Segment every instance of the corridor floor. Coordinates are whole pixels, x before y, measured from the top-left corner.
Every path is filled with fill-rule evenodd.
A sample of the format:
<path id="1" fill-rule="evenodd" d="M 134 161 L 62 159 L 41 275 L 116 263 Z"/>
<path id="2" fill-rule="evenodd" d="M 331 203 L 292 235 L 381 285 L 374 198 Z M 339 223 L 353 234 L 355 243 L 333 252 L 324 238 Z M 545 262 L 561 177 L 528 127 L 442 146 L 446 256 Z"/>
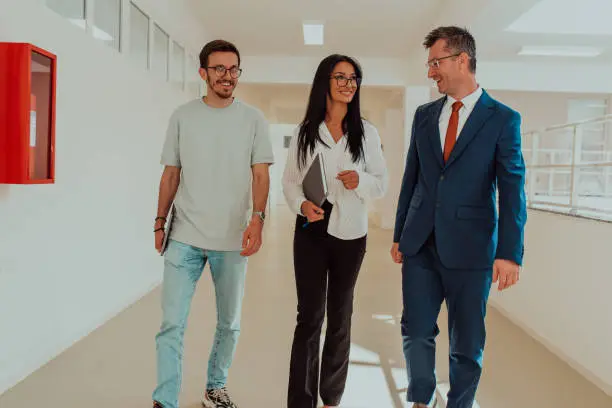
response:
<path id="1" fill-rule="evenodd" d="M 155 380 L 155 350 L 154 337 L 160 322 L 159 287 L 1 396 L 1 408 L 132 408 L 151 407 L 150 396 Z M 292 232 L 293 220 L 283 206 L 271 215 L 265 231 L 263 250 L 250 260 L 241 335 L 228 386 L 241 408 L 281 408 L 285 406 L 289 356 L 296 311 L 296 300 L 292 268 Z M 342 408 L 405 408 L 406 376 L 400 338 L 401 286 L 399 266 L 392 263 L 388 254 L 391 232 L 372 227 L 368 239 L 368 252 L 357 286 L 352 335 L 351 365 Z M 481 408 L 541 408 L 612 407 L 612 399 L 582 377 L 490 306 L 488 313 L 488 332 L 484 372 L 477 398 Z M 199 283 L 193 303 L 185 340 L 185 359 L 181 408 L 198 408 L 205 377 L 205 370 L 215 325 L 214 295 L 209 273 L 204 273 Z M 445 382 L 448 371 L 445 312 L 440 317 L 441 334 L 438 338 L 438 376 Z"/>

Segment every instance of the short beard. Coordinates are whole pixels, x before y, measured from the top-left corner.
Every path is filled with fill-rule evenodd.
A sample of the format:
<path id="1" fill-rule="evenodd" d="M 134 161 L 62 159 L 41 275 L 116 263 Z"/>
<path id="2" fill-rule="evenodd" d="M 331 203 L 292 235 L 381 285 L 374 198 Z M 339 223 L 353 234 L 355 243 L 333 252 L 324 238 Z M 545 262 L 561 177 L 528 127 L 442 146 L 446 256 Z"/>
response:
<path id="1" fill-rule="evenodd" d="M 221 93 L 217 92 L 214 88 L 214 84 L 213 84 L 211 79 L 209 78 L 208 77 L 207 81 L 209 89 L 213 91 L 219 98 L 224 99 L 228 99 L 232 98 L 233 94 L 233 92 L 228 95 L 228 94 Z"/>

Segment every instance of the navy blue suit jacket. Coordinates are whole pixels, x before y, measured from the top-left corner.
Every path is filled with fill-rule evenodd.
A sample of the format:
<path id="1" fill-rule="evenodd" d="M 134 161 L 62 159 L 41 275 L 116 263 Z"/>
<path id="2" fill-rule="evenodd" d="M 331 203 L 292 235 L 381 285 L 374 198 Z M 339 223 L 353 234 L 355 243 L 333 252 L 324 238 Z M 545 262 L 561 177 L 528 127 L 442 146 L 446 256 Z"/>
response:
<path id="1" fill-rule="evenodd" d="M 442 264 L 449 269 L 484 269 L 492 267 L 494 259 L 507 259 L 522 265 L 524 249 L 524 226 L 527 218 L 524 186 L 525 182 L 525 165 L 521 150 L 520 114 L 495 100 L 483 91 L 459 136 L 448 161 L 444 164 L 439 126 L 439 119 L 446 97 L 418 107 L 414 117 L 412 132 L 397 210 L 394 240 L 403 256 L 413 256 L 418 252 L 434 230 L 437 250 Z M 497 192 L 500 200 L 497 206 Z"/>

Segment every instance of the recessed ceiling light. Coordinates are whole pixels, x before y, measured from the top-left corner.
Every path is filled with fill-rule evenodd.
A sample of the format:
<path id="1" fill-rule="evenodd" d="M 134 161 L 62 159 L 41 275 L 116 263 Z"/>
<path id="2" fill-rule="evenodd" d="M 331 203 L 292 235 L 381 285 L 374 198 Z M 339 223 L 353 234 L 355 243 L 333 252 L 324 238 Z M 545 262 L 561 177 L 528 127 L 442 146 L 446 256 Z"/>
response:
<path id="1" fill-rule="evenodd" d="M 572 57 L 595 57 L 600 55 L 603 51 L 602 49 L 594 47 L 566 46 L 523 46 L 517 55 L 540 56 L 549 56 Z"/>
<path id="2" fill-rule="evenodd" d="M 324 28 L 323 24 L 319 23 L 303 23 L 303 27 L 304 43 L 306 45 L 323 45 L 324 41 Z"/>

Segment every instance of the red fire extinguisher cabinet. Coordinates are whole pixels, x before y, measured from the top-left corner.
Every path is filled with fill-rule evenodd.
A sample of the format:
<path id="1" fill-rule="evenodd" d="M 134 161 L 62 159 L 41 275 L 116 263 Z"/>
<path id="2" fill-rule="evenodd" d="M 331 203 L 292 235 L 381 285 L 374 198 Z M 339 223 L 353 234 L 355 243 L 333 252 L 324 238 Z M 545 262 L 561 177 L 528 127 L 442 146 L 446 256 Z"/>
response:
<path id="1" fill-rule="evenodd" d="M 57 59 L 55 55 L 34 45 L 25 43 L 0 43 L 0 184 L 49 184 L 55 182 L 55 132 Z"/>

